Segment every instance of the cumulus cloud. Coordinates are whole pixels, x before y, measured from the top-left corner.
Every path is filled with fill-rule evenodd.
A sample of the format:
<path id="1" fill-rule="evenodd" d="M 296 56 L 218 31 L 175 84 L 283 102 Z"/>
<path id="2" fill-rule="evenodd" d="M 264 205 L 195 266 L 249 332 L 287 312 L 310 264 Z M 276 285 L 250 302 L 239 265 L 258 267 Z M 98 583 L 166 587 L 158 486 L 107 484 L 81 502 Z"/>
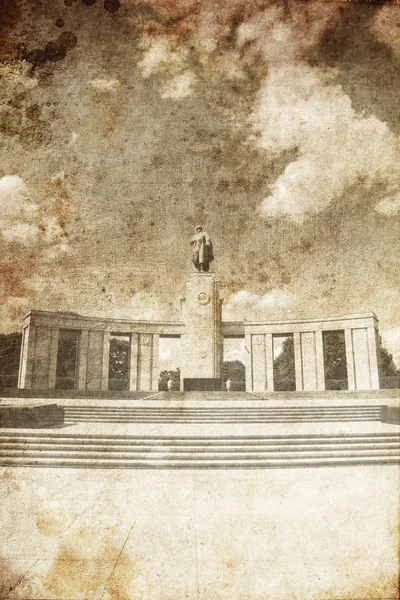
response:
<path id="1" fill-rule="evenodd" d="M 159 18 L 143 33 L 141 42 L 142 58 L 138 65 L 144 78 L 156 75 L 160 78 L 160 93 L 162 98 L 180 100 L 192 95 L 197 84 L 206 78 L 209 82 L 252 76 L 260 85 L 258 99 L 253 111 L 252 122 L 257 133 L 259 149 L 268 151 L 268 158 L 284 151 L 294 151 L 297 155 L 271 186 L 269 196 L 262 202 L 261 213 L 267 216 L 289 215 L 297 220 L 308 213 L 320 212 L 344 195 L 351 186 L 361 185 L 367 196 L 375 182 L 379 184 L 383 194 L 376 201 L 376 211 L 385 216 L 397 214 L 400 209 L 400 192 L 398 184 L 400 172 L 398 140 L 385 123 L 373 116 L 366 117 L 353 109 L 350 98 L 335 81 L 337 73 L 310 66 L 305 60 L 307 55 L 320 41 L 325 30 L 339 19 L 340 6 L 333 3 L 284 3 L 271 0 L 261 4 L 235 0 L 229 3 L 210 3 L 179 2 L 170 8 L 158 0 L 150 2 Z M 375 34 L 387 30 L 387 15 L 380 11 L 381 18 L 374 23 Z"/>
<path id="2" fill-rule="evenodd" d="M 224 341 L 224 361 L 233 361 L 238 360 L 245 364 L 245 352 L 246 354 L 245 339 L 233 339 L 225 338 Z"/>
<path id="3" fill-rule="evenodd" d="M 376 212 L 384 216 L 388 217 L 397 215 L 400 211 L 400 194 L 395 194 L 391 197 L 389 196 L 379 201 L 375 208 Z"/>
<path id="4" fill-rule="evenodd" d="M 0 225 L 0 233 L 6 241 L 11 242 L 13 241 L 25 244 L 29 243 L 36 238 L 39 232 L 37 228 L 32 222 L 36 217 L 38 206 L 30 200 L 28 189 L 22 178 L 16 175 L 11 175 L 0 178 L 0 210 L 1 214 Z"/>
<path id="5" fill-rule="evenodd" d="M 354 111 L 350 99 L 334 81 L 334 74 L 302 64 L 284 64 L 271 69 L 261 91 L 259 105 L 252 118 L 259 135 L 258 144 L 260 148 L 276 153 L 286 150 L 296 150 L 297 158 L 289 164 L 271 187 L 271 194 L 263 201 L 262 210 L 265 215 L 286 215 L 299 217 L 307 213 L 322 211 L 332 202 L 341 197 L 349 187 L 361 182 L 366 190 L 375 182 L 384 183 L 385 197 L 389 189 L 389 194 L 377 208 L 383 214 L 391 214 L 400 202 L 399 178 L 400 174 L 398 141 L 386 125 L 373 116 L 366 118 Z"/>
<path id="6" fill-rule="evenodd" d="M 41 217 L 38 204 L 31 200 L 28 187 L 22 178 L 16 175 L 8 175 L 0 178 L 0 210 L 1 214 L 0 225 L 0 234 L 6 242 L 19 244 L 30 248 L 38 244 L 42 245 L 50 252 L 49 256 L 55 257 L 68 250 L 68 244 L 64 234 L 55 217 L 51 216 Z"/>
<path id="7" fill-rule="evenodd" d="M 180 75 L 175 76 L 172 80 L 165 84 L 163 91 L 161 95 L 163 99 L 170 99 L 177 100 L 185 98 L 192 94 L 193 86 L 195 82 L 195 77 L 193 73 L 188 70 Z"/>
<path id="8" fill-rule="evenodd" d="M 196 79 L 194 72 L 188 68 L 188 59 L 189 53 L 187 48 L 181 45 L 176 37 L 172 36 L 165 36 L 154 38 L 145 35 L 142 40 L 141 46 L 143 53 L 142 59 L 138 64 L 142 74 L 145 78 L 155 75 L 160 75 L 162 80 L 161 91 L 161 98 L 167 99 L 177 100 L 185 98 L 191 95 Z"/>
<path id="9" fill-rule="evenodd" d="M 283 309 L 288 309 L 296 302 L 296 296 L 293 294 L 280 289 L 274 289 L 262 295 L 255 294 L 246 290 L 242 290 L 231 295 L 223 306 L 224 308 L 224 318 L 228 320 L 246 320 L 269 319 L 271 315 Z"/>
<path id="10" fill-rule="evenodd" d="M 187 49 L 183 46 L 179 45 L 178 41 L 175 37 L 168 36 L 153 38 L 144 35 L 141 43 L 141 47 L 143 51 L 143 55 L 142 59 L 138 64 L 143 76 L 146 78 L 156 74 L 168 74 L 174 76 L 186 70 L 187 66 L 186 62 L 188 55 Z"/>

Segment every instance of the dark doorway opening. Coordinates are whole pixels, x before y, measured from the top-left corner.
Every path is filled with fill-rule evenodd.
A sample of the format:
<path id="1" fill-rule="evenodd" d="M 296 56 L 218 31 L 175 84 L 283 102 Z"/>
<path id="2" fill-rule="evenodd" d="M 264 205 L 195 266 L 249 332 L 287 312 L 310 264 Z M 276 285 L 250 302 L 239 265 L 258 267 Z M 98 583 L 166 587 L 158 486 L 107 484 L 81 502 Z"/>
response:
<path id="1" fill-rule="evenodd" d="M 288 335 L 281 335 L 273 335 L 273 369 L 274 391 L 296 391 L 295 365 L 294 343 L 292 334 Z"/>
<path id="2" fill-rule="evenodd" d="M 77 385 L 79 346 L 80 334 L 81 332 L 77 330 L 72 330 L 60 329 L 59 334 L 56 375 L 56 380 L 55 389 L 76 389 Z"/>
<path id="3" fill-rule="evenodd" d="M 326 390 L 348 390 L 348 378 L 346 356 L 345 336 L 343 330 L 338 331 L 329 331 L 323 332 L 324 369 L 325 373 L 325 386 Z"/>
<path id="4" fill-rule="evenodd" d="M 129 365 L 130 361 L 130 334 L 111 333 L 110 338 L 109 365 L 109 370 L 108 389 L 116 391 L 125 391 L 129 390 L 129 379 L 130 369 Z"/>

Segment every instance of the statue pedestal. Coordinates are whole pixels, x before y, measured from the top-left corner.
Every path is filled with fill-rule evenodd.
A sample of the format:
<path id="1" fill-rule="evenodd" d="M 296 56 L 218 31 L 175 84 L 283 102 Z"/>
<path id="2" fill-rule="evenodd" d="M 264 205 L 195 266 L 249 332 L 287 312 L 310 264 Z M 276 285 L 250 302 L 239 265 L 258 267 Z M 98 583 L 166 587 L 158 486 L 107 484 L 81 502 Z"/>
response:
<path id="1" fill-rule="evenodd" d="M 219 297 L 218 283 L 214 274 L 206 273 L 192 273 L 186 285 L 186 297 L 182 307 L 185 326 L 185 334 L 182 340 L 182 354 L 181 385 L 182 389 L 215 389 L 217 385 L 216 381 L 221 379 L 221 371 L 223 344 L 221 325 L 222 302 Z"/>

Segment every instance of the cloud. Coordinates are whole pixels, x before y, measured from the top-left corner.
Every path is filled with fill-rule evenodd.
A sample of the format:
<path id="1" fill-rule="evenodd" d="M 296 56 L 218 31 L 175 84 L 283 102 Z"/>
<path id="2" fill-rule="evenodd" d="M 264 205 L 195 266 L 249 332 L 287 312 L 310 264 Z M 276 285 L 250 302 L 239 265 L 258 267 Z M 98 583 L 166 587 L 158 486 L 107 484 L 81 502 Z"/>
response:
<path id="1" fill-rule="evenodd" d="M 228 339 L 224 339 L 224 361 L 233 361 L 238 360 L 245 364 L 245 353 L 246 355 L 245 341 L 244 339 L 238 340 L 240 339 L 232 339 L 226 338 Z"/>
<path id="2" fill-rule="evenodd" d="M 28 189 L 25 183 L 21 177 L 14 175 L 9 175 L 0 178 L 0 211 L 1 215 L 0 224 L 0 232 L 4 239 L 24 243 L 37 236 L 38 230 L 31 222 L 35 219 L 38 207 L 30 199 Z"/>
<path id="3" fill-rule="evenodd" d="M 0 225 L 0 234 L 6 242 L 14 242 L 30 248 L 39 243 L 45 246 L 57 245 L 63 251 L 67 251 L 68 247 L 64 234 L 54 216 L 41 217 L 38 205 L 30 199 L 28 187 L 22 178 L 17 175 L 7 175 L 0 179 L 0 210 L 1 214 Z"/>
<path id="4" fill-rule="evenodd" d="M 193 86 L 196 79 L 193 73 L 188 70 L 180 75 L 177 75 L 164 86 L 163 91 L 161 95 L 163 99 L 170 99 L 177 100 L 182 99 L 188 97 L 192 94 Z"/>
<path id="5" fill-rule="evenodd" d="M 397 367 L 400 368 L 400 327 L 395 327 L 380 331 L 383 340 L 383 344 L 393 356 L 394 361 Z"/>
<path id="6" fill-rule="evenodd" d="M 0 178 L 0 234 L 6 243 L 17 243 L 28 248 L 32 248 L 38 245 L 42 247 L 49 257 L 55 258 L 70 249 L 64 233 L 54 216 L 41 216 L 39 205 L 31 200 L 28 187 L 22 178 L 16 175 L 8 175 Z"/>
<path id="7" fill-rule="evenodd" d="M 229 320 L 248 320 L 248 321 L 260 319 L 266 320 L 271 317 L 271 313 L 275 314 L 283 309 L 287 309 L 296 302 L 296 296 L 290 292 L 286 292 L 280 289 L 274 289 L 262 295 L 255 294 L 246 290 L 242 290 L 230 296 L 227 301 L 223 306 L 224 310 L 224 319 Z"/>
<path id="8" fill-rule="evenodd" d="M 353 109 L 350 98 L 336 82 L 337 72 L 308 65 L 305 60 L 309 52 L 320 42 L 324 32 L 340 18 L 340 6 L 333 3 L 320 2 L 288 4 L 271 0 L 261 4 L 240 0 L 214 5 L 193 2 L 173 3 L 173 25 L 171 15 L 162 1 L 153 0 L 154 22 L 141 33 L 142 58 L 138 65 L 143 77 L 158 76 L 160 80 L 160 96 L 165 99 L 180 100 L 193 95 L 197 85 L 206 80 L 211 85 L 234 79 L 247 79 L 251 73 L 252 82 L 259 85 L 258 99 L 253 107 L 252 122 L 257 133 L 259 150 L 268 151 L 268 158 L 290 150 L 297 155 L 270 187 L 270 193 L 262 203 L 261 212 L 266 217 L 288 215 L 297 221 L 308 213 L 320 212 L 343 196 L 350 187 L 360 185 L 368 198 L 374 184 L 380 184 L 381 196 L 376 199 L 376 211 L 383 216 L 392 216 L 400 211 L 400 191 L 398 183 L 400 173 L 398 140 L 385 123 L 373 116 L 367 117 Z M 387 27 L 387 17 L 376 22 L 374 28 Z M 238 115 L 244 102 L 236 102 Z"/>
<path id="9" fill-rule="evenodd" d="M 376 212 L 384 216 L 388 217 L 397 215 L 400 211 L 400 195 L 397 194 L 391 197 L 387 197 L 378 202 L 375 208 Z"/>
<path id="10" fill-rule="evenodd" d="M 259 135 L 258 146 L 272 153 L 277 153 L 287 150 L 296 150 L 297 158 L 288 164 L 285 170 L 271 186 L 271 194 L 262 202 L 262 213 L 266 216 L 288 215 L 294 217 L 324 210 L 328 205 L 341 197 L 351 185 L 361 184 L 367 192 L 373 183 L 381 183 L 386 197 L 383 205 L 378 203 L 377 210 L 383 214 L 391 214 L 400 201 L 399 179 L 400 173 L 398 140 L 386 125 L 373 116 L 366 118 L 354 111 L 350 99 L 335 81 L 335 73 L 301 64 L 285 64 L 271 68 L 261 91 L 258 108 L 253 115 L 253 122 Z"/>
<path id="11" fill-rule="evenodd" d="M 98 91 L 102 92 L 113 91 L 119 88 L 120 84 L 119 80 L 114 78 L 114 79 L 99 78 L 91 80 L 90 85 Z"/>

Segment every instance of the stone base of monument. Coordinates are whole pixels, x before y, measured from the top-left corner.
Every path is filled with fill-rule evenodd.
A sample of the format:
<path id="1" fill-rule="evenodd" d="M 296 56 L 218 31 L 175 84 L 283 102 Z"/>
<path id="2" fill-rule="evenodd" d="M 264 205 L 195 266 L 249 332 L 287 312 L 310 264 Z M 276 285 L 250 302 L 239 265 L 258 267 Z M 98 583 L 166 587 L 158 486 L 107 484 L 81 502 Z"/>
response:
<path id="1" fill-rule="evenodd" d="M 380 420 L 382 423 L 395 424 L 400 424 L 400 407 L 392 406 L 380 406 Z"/>
<path id="2" fill-rule="evenodd" d="M 48 404 L 44 405 L 14 406 L 0 406 L 0 428 L 40 428 L 63 425 L 64 421 L 64 408 L 54 404 Z"/>
<path id="3" fill-rule="evenodd" d="M 183 391 L 221 391 L 223 384 L 221 378 L 183 378 Z"/>

